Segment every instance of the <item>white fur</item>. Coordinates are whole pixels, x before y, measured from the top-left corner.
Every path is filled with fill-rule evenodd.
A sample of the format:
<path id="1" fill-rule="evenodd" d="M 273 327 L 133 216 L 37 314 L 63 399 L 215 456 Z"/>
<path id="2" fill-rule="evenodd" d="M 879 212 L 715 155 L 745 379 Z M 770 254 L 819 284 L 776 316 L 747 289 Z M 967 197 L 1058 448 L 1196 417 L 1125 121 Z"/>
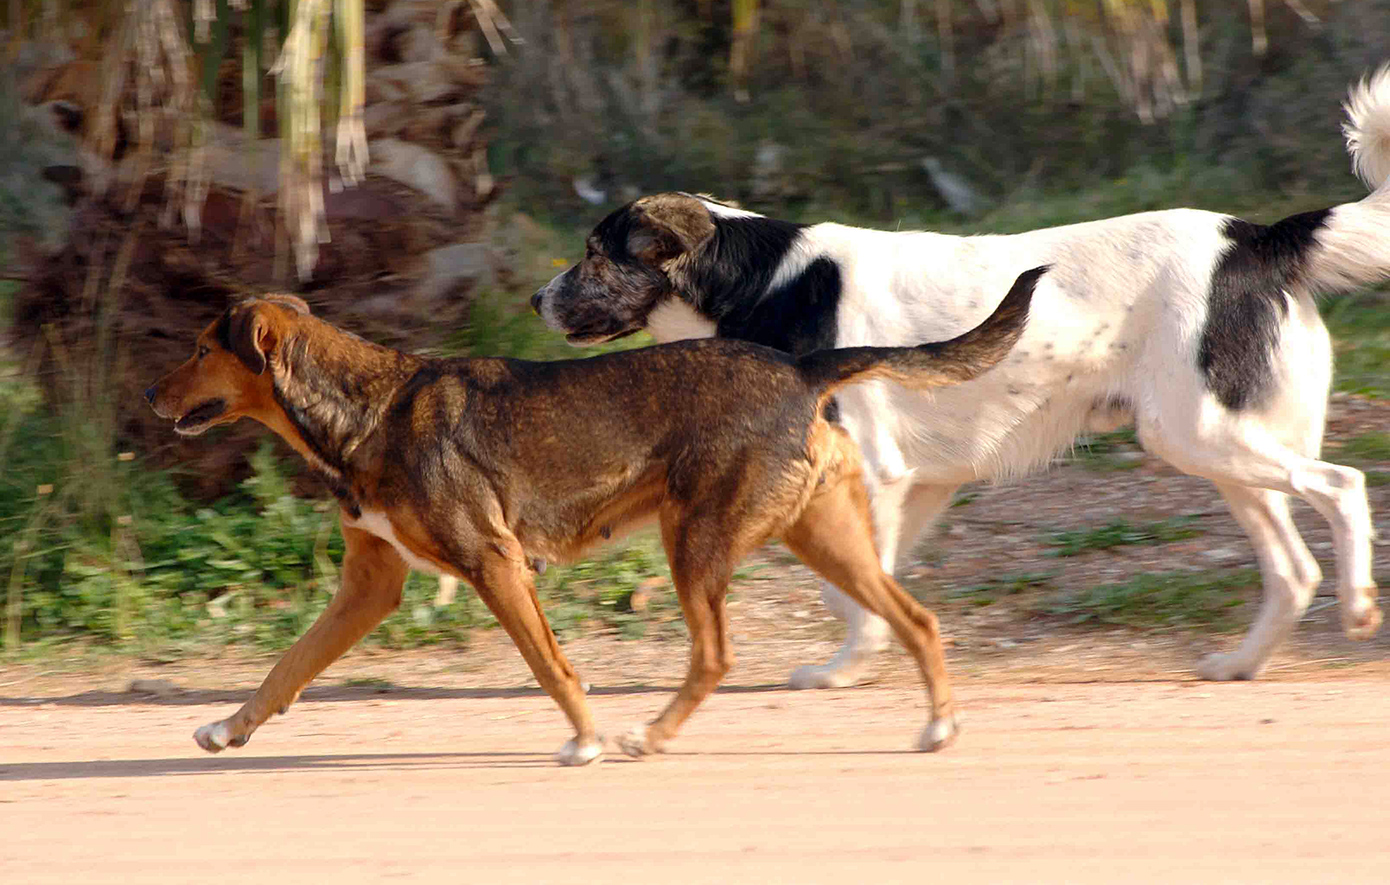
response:
<path id="1" fill-rule="evenodd" d="M 665 299 L 651 311 L 646 321 L 646 330 L 660 341 L 666 342 L 690 339 L 714 337 L 717 325 L 679 298 Z"/>
<path id="2" fill-rule="evenodd" d="M 212 753 L 218 753 L 229 745 L 231 738 L 230 730 L 224 721 L 220 721 L 203 725 L 195 731 L 195 741 L 205 750 Z"/>
<path id="3" fill-rule="evenodd" d="M 1248 635 L 1235 652 L 1203 660 L 1198 674 L 1210 679 L 1253 678 L 1310 602 L 1322 575 L 1289 518 L 1287 495 L 1307 500 L 1334 528 L 1338 591 L 1349 636 L 1367 636 L 1380 623 L 1371 573 L 1371 522 L 1361 472 L 1317 460 L 1331 375 L 1331 343 L 1312 298 L 1316 292 L 1384 278 L 1390 273 L 1390 78 L 1389 66 L 1352 90 L 1345 129 L 1355 168 L 1374 192 L 1364 200 L 1333 208 L 1309 256 L 1304 286 L 1292 292 L 1274 356 L 1272 395 L 1258 408 L 1228 411 L 1207 388 L 1196 358 L 1209 307 L 1211 272 L 1229 245 L 1222 231 L 1230 216 L 1190 208 L 1151 212 L 1007 236 L 959 237 L 927 232 L 884 232 L 831 224 L 810 225 L 774 274 L 774 286 L 789 282 L 818 256 L 837 262 L 842 284 L 836 346 L 908 345 L 955 336 L 984 320 L 1023 270 L 1048 263 L 1052 268 L 1037 285 L 1026 333 L 1005 361 L 973 382 L 921 394 L 882 381 L 856 386 L 839 395 L 843 421 L 864 452 L 883 567 L 891 572 L 898 557 L 944 509 L 961 483 L 1017 475 L 1045 464 L 1083 431 L 1135 422 L 1144 447 L 1180 469 L 1214 480 L 1253 542 L 1264 578 L 1264 602 Z M 848 613 L 850 636 L 831 664 L 796 670 L 793 687 L 851 685 L 888 636 L 887 625 L 826 583 L 822 596 L 832 611 Z M 660 341 L 670 340 L 665 327 L 648 328 Z"/>
<path id="4" fill-rule="evenodd" d="M 919 737 L 918 748 L 926 752 L 934 752 L 945 747 L 954 740 L 958 732 L 957 721 L 953 718 L 942 718 L 930 722 Z"/>
<path id="5" fill-rule="evenodd" d="M 635 724 L 616 739 L 618 746 L 629 757 L 638 758 L 660 752 L 659 748 L 653 747 L 648 740 L 648 726 L 644 724 Z"/>
<path id="6" fill-rule="evenodd" d="M 417 555 L 399 540 L 386 514 L 381 511 L 364 510 L 359 518 L 350 520 L 344 515 L 344 524 L 370 533 L 392 544 L 410 568 L 427 574 L 441 575 L 445 572 L 437 565 Z"/>
<path id="7" fill-rule="evenodd" d="M 760 217 L 757 213 L 715 201 L 699 195 L 692 195 L 702 203 L 709 211 L 711 215 L 728 218 L 737 217 Z"/>
<path id="8" fill-rule="evenodd" d="M 581 744 L 575 739 L 569 739 L 555 755 L 556 761 L 563 765 L 570 766 L 580 766 L 588 764 L 600 758 L 603 752 L 603 744 L 601 740 L 594 740 Z"/>

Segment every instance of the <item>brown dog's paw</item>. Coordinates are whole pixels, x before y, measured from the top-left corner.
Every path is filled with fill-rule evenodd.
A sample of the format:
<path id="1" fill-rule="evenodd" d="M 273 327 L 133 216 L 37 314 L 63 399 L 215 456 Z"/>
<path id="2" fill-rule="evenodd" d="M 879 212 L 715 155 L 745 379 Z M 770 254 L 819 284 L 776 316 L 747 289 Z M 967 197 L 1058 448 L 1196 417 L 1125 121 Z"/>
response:
<path id="1" fill-rule="evenodd" d="M 571 766 L 584 766 L 601 758 L 604 749 L 602 737 L 595 737 L 582 741 L 575 739 L 568 740 L 555 755 L 556 761 L 562 765 Z"/>
<path id="2" fill-rule="evenodd" d="M 918 749 L 925 752 L 935 752 L 944 748 L 954 742 L 959 733 L 959 729 L 956 717 L 952 716 L 947 716 L 935 720 L 929 723 L 920 736 L 918 743 Z"/>
<path id="3" fill-rule="evenodd" d="M 224 720 L 214 723 L 210 723 L 199 728 L 195 731 L 194 738 L 200 747 L 209 753 L 216 753 L 228 747 L 238 748 L 245 745 L 249 740 L 249 735 L 241 736 L 234 736 L 228 723 Z"/>
<path id="4" fill-rule="evenodd" d="M 649 726 L 639 724 L 631 728 L 615 740 L 620 748 L 628 757 L 640 758 L 662 752 L 662 747 L 660 743 L 649 738 Z"/>

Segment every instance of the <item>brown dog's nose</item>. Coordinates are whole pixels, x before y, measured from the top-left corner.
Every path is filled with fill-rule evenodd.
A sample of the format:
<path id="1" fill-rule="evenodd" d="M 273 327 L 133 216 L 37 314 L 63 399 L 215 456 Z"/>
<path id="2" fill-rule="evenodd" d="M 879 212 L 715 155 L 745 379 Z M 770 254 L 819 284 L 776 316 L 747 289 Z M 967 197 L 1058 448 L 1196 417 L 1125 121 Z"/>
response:
<path id="1" fill-rule="evenodd" d="M 147 402 L 152 405 L 155 397 L 157 393 L 156 389 L 157 385 L 153 385 L 145 390 L 144 395 Z"/>
<path id="2" fill-rule="evenodd" d="M 530 298 L 530 303 L 534 313 L 539 316 L 541 312 L 541 306 L 543 290 L 539 290 Z"/>

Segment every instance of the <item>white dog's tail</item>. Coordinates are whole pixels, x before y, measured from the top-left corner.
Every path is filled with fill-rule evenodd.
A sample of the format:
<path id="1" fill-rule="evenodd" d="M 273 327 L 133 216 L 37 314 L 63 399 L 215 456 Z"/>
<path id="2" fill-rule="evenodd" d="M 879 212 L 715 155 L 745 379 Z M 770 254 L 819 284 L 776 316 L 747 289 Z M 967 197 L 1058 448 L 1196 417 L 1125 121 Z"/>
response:
<path id="1" fill-rule="evenodd" d="M 1352 87 L 1345 105 L 1347 120 L 1343 127 L 1354 171 L 1372 191 L 1364 200 L 1333 207 L 1316 237 L 1319 248 L 1312 250 L 1302 275 L 1304 282 L 1317 291 L 1339 291 L 1390 277 L 1390 64 Z"/>

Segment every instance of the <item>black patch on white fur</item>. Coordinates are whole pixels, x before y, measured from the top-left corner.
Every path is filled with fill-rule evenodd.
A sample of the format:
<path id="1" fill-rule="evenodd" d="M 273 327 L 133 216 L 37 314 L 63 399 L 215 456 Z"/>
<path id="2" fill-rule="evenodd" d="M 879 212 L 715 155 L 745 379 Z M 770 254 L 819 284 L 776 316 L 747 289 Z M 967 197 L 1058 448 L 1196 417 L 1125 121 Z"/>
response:
<path id="1" fill-rule="evenodd" d="M 716 218 L 716 232 L 687 271 L 692 291 L 684 294 L 696 300 L 694 307 L 716 323 L 718 336 L 749 341 L 798 355 L 834 346 L 842 282 L 839 265 L 828 257 L 815 258 L 797 276 L 775 290 L 768 287 L 801 236 L 804 225 L 763 217 Z"/>
<path id="2" fill-rule="evenodd" d="M 834 346 L 837 332 L 837 314 L 842 287 L 839 265 L 829 258 L 821 257 L 812 261 L 803 272 L 787 284 L 753 302 L 739 305 L 718 319 L 717 328 L 719 337 L 738 338 L 772 347 L 797 356 Z"/>
<path id="3" fill-rule="evenodd" d="M 1268 394 L 1272 379 L 1273 351 L 1277 345 L 1279 325 L 1289 310 L 1285 291 L 1299 282 L 1319 230 L 1325 226 L 1330 209 L 1298 214 L 1267 226 L 1229 218 L 1221 231 L 1232 244 L 1218 262 L 1212 274 L 1208 312 L 1199 347 L 1198 365 L 1210 390 L 1225 407 L 1234 411 L 1259 405 Z"/>

